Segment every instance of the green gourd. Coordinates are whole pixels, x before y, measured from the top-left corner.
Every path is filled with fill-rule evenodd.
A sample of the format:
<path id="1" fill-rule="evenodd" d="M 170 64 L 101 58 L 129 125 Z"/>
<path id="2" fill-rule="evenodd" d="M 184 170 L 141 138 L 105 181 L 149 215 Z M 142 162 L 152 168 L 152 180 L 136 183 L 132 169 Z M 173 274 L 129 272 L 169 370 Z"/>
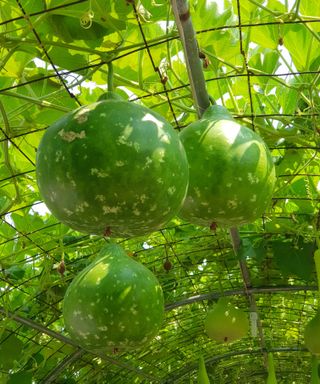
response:
<path id="1" fill-rule="evenodd" d="M 122 237 L 141 235 L 150 233 L 162 227 L 177 214 L 185 198 L 188 182 L 188 163 L 184 149 L 175 130 L 163 117 L 146 107 L 119 99 L 111 97 L 111 99 L 99 101 L 90 105 L 81 107 L 58 120 L 46 130 L 37 149 L 36 168 L 37 180 L 41 196 L 52 214 L 63 223 L 74 229 L 84 233 Z"/>
<path id="2" fill-rule="evenodd" d="M 235 226 L 252 222 L 262 214 L 270 202 L 276 179 L 274 164 L 269 150 L 263 140 L 257 133 L 235 121 L 225 107 L 214 105 L 207 109 L 200 120 L 192 123 L 181 131 L 180 138 L 185 148 L 188 157 L 190 174 L 189 179 L 189 185 L 187 195 L 179 215 L 182 219 L 198 225 L 209 226 L 216 223 L 226 226 Z"/>
<path id="3" fill-rule="evenodd" d="M 246 335 L 249 329 L 249 321 L 246 313 L 242 310 L 236 307 L 229 302 L 228 298 L 221 297 L 215 305 L 208 312 L 204 324 L 207 335 L 214 340 L 221 343 L 229 343 L 242 338 Z"/>
<path id="4" fill-rule="evenodd" d="M 160 329 L 164 316 L 164 302 L 162 289 L 158 281 L 151 271 L 144 266 L 127 255 L 123 248 L 116 244 L 108 244 L 101 251 L 96 260 L 78 274 L 68 287 L 63 302 L 63 315 L 65 326 L 72 340 L 87 349 L 101 351 L 117 351 L 139 348 L 151 341 Z"/>
<path id="5" fill-rule="evenodd" d="M 99 97 L 97 101 L 110 100 L 120 100 L 124 101 L 124 100 L 120 95 L 113 91 L 109 91 L 102 93 Z"/>
<path id="6" fill-rule="evenodd" d="M 207 373 L 205 364 L 203 356 L 200 356 L 198 365 L 198 369 L 197 384 L 210 384 L 210 381 Z"/>
<path id="7" fill-rule="evenodd" d="M 268 355 L 268 375 L 266 384 L 277 384 L 277 381 L 275 371 L 274 363 L 273 354 L 269 352 Z"/>
<path id="8" fill-rule="evenodd" d="M 320 384 L 319 371 L 319 361 L 317 356 L 316 355 L 312 355 L 312 367 L 311 380 L 311 384 Z"/>
<path id="9" fill-rule="evenodd" d="M 316 355 L 320 355 L 320 310 L 319 308 L 313 318 L 307 322 L 304 331 L 304 338 L 306 346 L 310 352 Z M 318 289 L 320 289 L 320 249 L 317 249 L 314 253 L 314 258 L 318 283 Z"/>
<path id="10" fill-rule="evenodd" d="M 305 344 L 308 349 L 311 353 L 319 355 L 320 353 L 320 310 L 318 310 L 314 317 L 310 320 L 308 322 L 305 327 L 304 332 L 304 336 Z"/>

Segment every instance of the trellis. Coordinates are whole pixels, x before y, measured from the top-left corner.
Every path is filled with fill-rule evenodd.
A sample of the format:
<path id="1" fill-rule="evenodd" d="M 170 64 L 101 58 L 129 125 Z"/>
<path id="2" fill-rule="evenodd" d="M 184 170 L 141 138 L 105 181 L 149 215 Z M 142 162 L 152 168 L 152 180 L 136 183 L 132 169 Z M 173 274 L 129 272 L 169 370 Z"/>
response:
<path id="1" fill-rule="evenodd" d="M 312 256 L 319 231 L 319 84 L 319 65 L 316 58 L 312 64 L 299 65 L 287 36 L 292 37 L 292 27 L 305 34 L 310 58 L 313 49 L 319 49 L 320 11 L 316 1 L 297 1 L 290 5 L 286 2 L 245 0 L 228 1 L 220 12 L 206 3 L 213 15 L 211 25 L 201 25 L 196 15 L 205 2 L 190 2 L 190 9 L 185 1 L 127 1 L 132 34 L 138 40 L 125 43 L 110 40 L 111 49 L 64 42 L 46 32 L 38 20 L 58 11 L 77 11 L 82 4 L 86 10 L 90 5 L 88 0 L 40 2 L 4 0 L 0 23 L 2 40 L 0 83 L 1 196 L 0 283 L 0 381 L 36 383 L 182 383 L 196 380 L 198 356 L 204 356 L 210 378 L 219 383 L 264 383 L 267 375 L 266 353 L 274 353 L 278 383 L 310 383 L 311 356 L 304 345 L 303 335 L 304 325 L 313 315 L 317 306 L 317 286 Z M 82 104 L 96 99 L 112 66 L 114 70 L 113 80 L 119 92 L 123 86 L 132 93 L 130 101 L 139 101 L 165 114 L 177 130 L 181 130 L 209 105 L 209 96 L 229 106 L 234 116 L 261 134 L 268 144 L 276 161 L 278 184 L 269 209 L 256 223 L 233 230 L 200 228 L 175 219 L 160 231 L 144 237 L 118 241 L 156 274 L 163 286 L 166 302 L 166 320 L 157 338 L 144 349 L 112 355 L 91 353 L 80 348 L 65 333 L 61 316 L 61 303 L 65 289 L 76 273 L 88 264 L 104 243 L 104 239 L 70 231 L 47 213 L 33 214 L 42 206 L 35 179 L 35 150 L 40 137 L 53 118 L 40 112 L 44 110 L 60 115 Z M 235 304 L 258 317 L 256 333 L 230 345 L 218 345 L 206 337 L 203 328 L 203 320 L 210 304 L 222 295 L 230 296 Z M 272 43 L 271 35 L 260 45 L 262 58 L 273 52 L 285 67 L 286 60 L 280 49 L 287 46 L 292 63 L 279 73 L 276 67 L 260 66 L 251 60 L 258 45 L 249 34 L 266 32 L 274 31 L 274 48 L 264 46 Z M 238 58 L 219 57 L 204 38 L 209 35 L 218 52 L 224 52 L 213 37 L 230 31 L 230 45 L 237 41 Z M 25 62 L 32 76 L 21 68 L 21 78 L 13 70 L 21 58 L 20 52 L 40 58 L 48 64 L 44 71 Z M 163 7 L 164 35 L 149 38 L 150 31 L 160 20 L 152 21 L 157 7 Z M 127 59 L 139 60 L 135 79 L 126 78 L 122 66 Z M 79 56 L 64 68 L 55 49 L 62 47 Z M 284 93 L 280 111 L 273 110 L 274 90 Z M 82 84 L 91 79 L 100 82 L 91 94 Z M 62 277 L 56 270 L 64 255 L 67 271 Z M 179 62 L 188 72 L 188 78 L 182 69 L 178 72 L 173 62 Z M 168 259 L 173 269 L 166 270 L 162 264 Z M 284 90 L 297 92 L 292 101 Z M 230 18 L 219 24 L 230 7 Z M 169 29 L 174 14 L 176 29 Z M 143 57 L 150 62 L 150 68 L 143 64 Z M 143 69 L 148 69 L 147 80 L 143 78 Z M 279 253 L 292 253 L 291 259 Z M 75 92 L 80 85 L 84 94 Z M 179 56 L 184 47 L 184 60 Z"/>

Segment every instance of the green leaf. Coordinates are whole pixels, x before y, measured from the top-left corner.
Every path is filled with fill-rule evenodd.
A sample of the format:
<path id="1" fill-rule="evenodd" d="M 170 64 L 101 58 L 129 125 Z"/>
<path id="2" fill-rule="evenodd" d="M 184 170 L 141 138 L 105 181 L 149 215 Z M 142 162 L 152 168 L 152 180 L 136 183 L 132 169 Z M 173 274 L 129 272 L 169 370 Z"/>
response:
<path id="1" fill-rule="evenodd" d="M 305 243 L 301 237 L 296 245 L 288 242 L 278 241 L 273 242 L 272 247 L 274 260 L 281 271 L 285 276 L 290 276 L 294 275 L 306 281 L 309 281 L 314 271 L 314 261 L 313 257 L 314 243 Z"/>
<path id="2" fill-rule="evenodd" d="M 306 15 L 310 15 L 319 16 L 320 14 L 320 4 L 318 0 L 301 0 L 299 3 L 299 12 L 303 15 L 302 17 Z M 318 32 L 320 31 L 320 27 L 319 23 L 313 23 L 308 27 Z"/>
<path id="3" fill-rule="evenodd" d="M 89 40 L 96 41 L 97 46 L 98 46 L 100 38 L 102 42 L 103 36 L 110 34 L 115 30 L 108 29 L 93 21 L 90 28 L 85 28 L 81 26 L 80 22 L 80 18 L 69 16 L 52 14 L 48 16 L 48 21 L 52 28 L 53 33 L 66 42 L 71 42 L 75 40 Z"/>
<path id="4" fill-rule="evenodd" d="M 241 244 L 238 252 L 238 256 L 240 260 L 246 260 L 246 259 L 255 257 L 255 251 L 251 242 L 249 239 L 244 238 L 241 242 Z"/>
<path id="5" fill-rule="evenodd" d="M 8 378 L 7 384 L 32 384 L 32 372 L 24 371 L 19 371 L 21 372 L 14 373 L 9 375 L 9 380 Z"/>
<path id="6" fill-rule="evenodd" d="M 23 278 L 25 274 L 26 270 L 25 270 L 24 266 L 13 265 L 10 267 L 5 269 L 4 272 L 7 278 L 15 280 L 19 280 Z"/>
<path id="7" fill-rule="evenodd" d="M 203 29 L 207 27 L 206 26 L 214 24 L 217 27 L 225 25 L 231 20 L 232 16 L 232 10 L 228 5 L 227 7 L 221 4 L 220 3 L 218 7 L 218 3 L 206 0 L 202 1 L 195 2 L 192 12 L 192 21 L 195 27 L 195 28 L 199 27 Z"/>
<path id="8" fill-rule="evenodd" d="M 262 240 L 261 242 L 260 238 L 257 242 L 255 239 L 245 238 L 243 238 L 238 252 L 238 258 L 241 260 L 252 259 L 260 263 L 265 259 L 267 250 L 266 247 L 266 242 Z"/>
<path id="9" fill-rule="evenodd" d="M 10 370 L 13 366 L 15 361 L 17 361 L 21 352 L 23 348 L 23 342 L 14 334 L 9 334 L 9 332 L 4 332 L 0 340 L 0 368 L 6 370 Z"/>
<path id="10" fill-rule="evenodd" d="M 277 48 L 280 36 L 278 27 L 274 25 L 267 25 L 259 26 L 260 25 L 253 27 L 250 36 L 253 42 L 254 42 L 260 46 L 271 49 L 275 50 Z"/>
<path id="11" fill-rule="evenodd" d="M 284 45 L 288 50 L 290 54 L 294 64 L 298 70 L 306 70 L 310 69 L 311 63 L 318 57 L 318 53 L 320 49 L 320 44 L 319 40 L 314 37 L 304 24 L 287 24 L 283 26 L 284 34 Z M 301 47 L 305 47 L 302 50 Z"/>
<path id="12" fill-rule="evenodd" d="M 85 67 L 89 64 L 85 56 L 78 54 L 71 54 L 70 51 L 66 50 L 65 48 L 55 47 L 49 50 L 50 59 L 59 67 L 73 71 L 74 71 L 79 68 Z M 85 75 L 86 71 L 86 69 L 80 72 Z M 47 60 L 46 56 L 42 56 L 43 60 Z"/>

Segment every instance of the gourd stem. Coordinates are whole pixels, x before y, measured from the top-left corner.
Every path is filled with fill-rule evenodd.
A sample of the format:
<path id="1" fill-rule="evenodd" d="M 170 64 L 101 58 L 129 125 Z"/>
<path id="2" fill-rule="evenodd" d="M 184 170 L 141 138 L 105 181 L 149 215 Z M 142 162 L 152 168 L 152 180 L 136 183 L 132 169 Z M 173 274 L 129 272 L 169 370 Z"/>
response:
<path id="1" fill-rule="evenodd" d="M 111 92 L 114 90 L 113 77 L 113 66 L 112 62 L 108 62 L 108 78 L 107 83 L 108 87 L 108 91 Z"/>
<path id="2" fill-rule="evenodd" d="M 171 0 L 172 9 L 174 14 L 181 41 L 183 46 L 186 63 L 192 94 L 199 119 L 210 104 L 209 96 L 206 88 L 206 84 L 203 72 L 202 63 L 199 54 L 199 49 L 190 15 L 189 6 L 188 2 L 185 0 Z"/>

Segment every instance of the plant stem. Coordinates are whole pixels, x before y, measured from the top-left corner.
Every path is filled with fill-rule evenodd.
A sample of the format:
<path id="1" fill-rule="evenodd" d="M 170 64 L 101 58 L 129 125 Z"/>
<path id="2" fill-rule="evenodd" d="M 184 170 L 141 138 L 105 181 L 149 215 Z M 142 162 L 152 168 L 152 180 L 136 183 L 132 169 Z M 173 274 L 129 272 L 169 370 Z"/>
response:
<path id="1" fill-rule="evenodd" d="M 64 112 L 69 112 L 71 108 L 69 108 L 48 102 L 48 101 L 35 98 L 9 91 L 3 91 L 2 94 L 12 97 L 20 99 L 25 100 L 30 103 L 32 103 L 39 106 L 53 109 L 58 110 Z"/>
<path id="2" fill-rule="evenodd" d="M 107 78 L 108 91 L 111 92 L 114 90 L 113 75 L 113 66 L 112 62 L 109 62 L 108 65 L 108 80 Z"/>
<path id="3" fill-rule="evenodd" d="M 209 97 L 206 89 L 206 85 L 201 62 L 199 55 L 198 45 L 197 42 L 189 11 L 189 6 L 186 0 L 171 0 L 172 7 L 174 14 L 176 23 L 184 50 L 185 58 L 193 97 L 198 115 L 199 119 L 205 110 L 209 107 L 210 103 Z"/>
<path id="4" fill-rule="evenodd" d="M 15 197 L 12 202 L 11 206 L 15 203 L 20 202 L 21 198 L 19 189 L 16 177 L 13 175 L 15 174 L 14 170 L 10 161 L 9 150 L 8 140 L 5 140 L 3 143 L 4 158 L 4 162 L 12 177 L 13 182 L 15 190 Z M 5 109 L 1 101 L 0 102 L 0 111 L 2 115 L 5 128 L 5 132 L 7 137 L 11 137 L 9 121 L 8 120 Z M 7 209 L 9 208 L 8 206 Z"/>

